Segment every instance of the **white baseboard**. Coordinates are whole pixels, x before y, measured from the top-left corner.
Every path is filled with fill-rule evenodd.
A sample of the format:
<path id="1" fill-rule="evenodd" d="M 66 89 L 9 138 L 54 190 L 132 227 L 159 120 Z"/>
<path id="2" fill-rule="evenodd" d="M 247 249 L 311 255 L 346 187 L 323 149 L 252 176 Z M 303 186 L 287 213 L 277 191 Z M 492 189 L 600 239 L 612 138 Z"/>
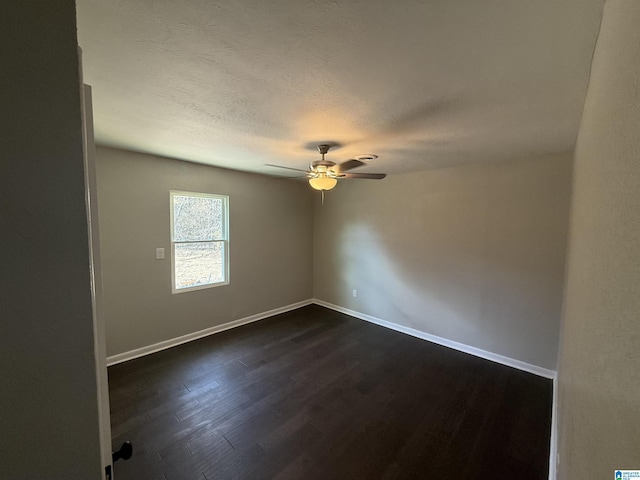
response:
<path id="1" fill-rule="evenodd" d="M 311 299 L 292 304 L 256 314 L 229 322 L 185 335 L 153 344 L 148 346 L 136 349 L 107 357 L 107 366 L 113 365 L 137 358 L 195 340 L 207 336 L 240 326 L 303 307 L 312 303 Z"/>
<path id="2" fill-rule="evenodd" d="M 501 364 L 551 379 L 555 379 L 556 375 L 556 371 L 548 369 L 498 354 L 440 337 L 408 327 L 384 320 L 362 313 L 342 307 L 317 299 L 313 299 L 313 303 L 384 327 L 444 346 Z"/>
<path id="3" fill-rule="evenodd" d="M 317 299 L 309 299 L 253 315 L 195 332 L 122 353 L 107 357 L 107 365 L 109 366 L 163 350 L 223 331 L 306 306 L 312 303 L 403 333 L 485 359 L 531 373 L 550 379 L 556 379 L 556 371 L 551 370 L 454 341 L 401 325 L 336 305 Z M 554 415 L 555 411 L 556 394 L 554 388 Z"/>

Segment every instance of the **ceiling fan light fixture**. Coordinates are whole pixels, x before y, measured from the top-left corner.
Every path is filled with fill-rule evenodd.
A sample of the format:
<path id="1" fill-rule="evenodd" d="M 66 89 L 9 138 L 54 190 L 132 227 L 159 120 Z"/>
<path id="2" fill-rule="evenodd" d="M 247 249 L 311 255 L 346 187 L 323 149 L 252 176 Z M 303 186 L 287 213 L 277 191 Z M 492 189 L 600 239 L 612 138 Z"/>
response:
<path id="1" fill-rule="evenodd" d="M 309 183 L 311 187 L 317 190 L 326 191 L 333 189 L 337 185 L 337 180 L 338 179 L 322 175 L 324 176 L 320 176 L 313 178 L 309 178 Z"/>
<path id="2" fill-rule="evenodd" d="M 339 179 L 350 179 L 355 178 L 380 180 L 385 178 L 386 174 L 374 173 L 350 173 L 350 170 L 364 166 L 366 161 L 375 160 L 378 155 L 371 154 L 363 155 L 357 158 L 352 158 L 339 164 L 332 161 L 325 160 L 325 156 L 332 145 L 326 144 L 317 145 L 318 150 L 321 155 L 321 160 L 315 161 L 310 164 L 308 170 L 304 170 L 276 165 L 266 164 L 268 166 L 287 169 L 305 173 L 309 184 L 312 188 L 321 192 L 322 203 L 324 203 L 324 192 L 331 190 L 337 185 Z"/>

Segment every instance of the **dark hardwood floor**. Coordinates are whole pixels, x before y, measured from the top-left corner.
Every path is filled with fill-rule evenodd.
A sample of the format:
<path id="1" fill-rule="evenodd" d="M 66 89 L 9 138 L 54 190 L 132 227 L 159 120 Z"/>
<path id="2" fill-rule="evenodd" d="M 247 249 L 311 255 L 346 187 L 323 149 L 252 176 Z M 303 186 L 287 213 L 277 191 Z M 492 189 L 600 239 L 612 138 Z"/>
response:
<path id="1" fill-rule="evenodd" d="M 126 439 L 134 443 L 134 458 L 115 463 L 115 480 L 314 479 L 434 479 L 541 480 L 547 478 L 552 396 L 551 381 L 370 324 L 318 306 L 313 305 L 108 368 L 114 450 Z"/>

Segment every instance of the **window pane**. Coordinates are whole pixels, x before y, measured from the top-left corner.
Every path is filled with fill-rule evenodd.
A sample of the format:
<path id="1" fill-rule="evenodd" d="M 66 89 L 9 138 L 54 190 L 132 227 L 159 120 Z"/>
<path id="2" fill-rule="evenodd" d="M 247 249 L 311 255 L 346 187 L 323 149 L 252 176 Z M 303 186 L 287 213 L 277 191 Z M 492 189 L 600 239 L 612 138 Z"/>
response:
<path id="1" fill-rule="evenodd" d="M 175 288 L 180 289 L 222 282 L 224 281 L 224 242 L 196 242 L 198 243 L 175 244 L 174 254 L 175 274 Z"/>
<path id="2" fill-rule="evenodd" d="M 180 195 L 173 195 L 174 223 L 173 241 L 203 241 L 220 240 L 224 239 L 223 205 L 224 201 L 220 198 L 203 197 Z"/>

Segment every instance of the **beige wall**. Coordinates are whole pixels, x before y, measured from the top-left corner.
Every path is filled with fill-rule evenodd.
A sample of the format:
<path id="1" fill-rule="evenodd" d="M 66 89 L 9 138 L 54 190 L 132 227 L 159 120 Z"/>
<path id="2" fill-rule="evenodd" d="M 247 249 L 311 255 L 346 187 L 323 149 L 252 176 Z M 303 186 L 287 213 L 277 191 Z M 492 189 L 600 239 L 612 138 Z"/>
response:
<path id="1" fill-rule="evenodd" d="M 311 298 L 312 294 L 312 194 L 304 183 L 278 179 L 124 151 L 98 147 L 97 152 L 97 167 L 101 240 L 108 356 L 118 354 Z M 230 195 L 230 285 L 176 294 L 171 293 L 169 194 L 171 189 Z M 166 260 L 155 260 L 155 247 L 165 247 Z"/>
<path id="2" fill-rule="evenodd" d="M 568 153 L 529 160 L 458 167 L 412 174 L 392 175 L 381 181 L 347 180 L 327 194 L 324 207 L 316 202 L 314 245 L 314 296 L 318 299 L 421 331 L 555 371 L 562 296 L 572 161 Z M 385 170 L 382 159 L 375 170 Z M 352 289 L 358 289 L 358 298 L 353 298 Z"/>
<path id="3" fill-rule="evenodd" d="M 601 30 L 594 57 L 590 82 L 576 152 L 565 304 L 559 368 L 560 402 L 560 478 L 568 480 L 613 478 L 614 469 L 640 469 L 640 27 L 640 3 L 636 0 L 611 0 L 606 3 Z"/>
<path id="4" fill-rule="evenodd" d="M 74 0 L 49 1 L 3 2 L 0 17 L 0 180 L 0 258 L 0 478 L 10 480 L 58 479 L 104 479 L 100 457 L 100 452 L 87 225 L 85 202 L 79 75 Z"/>

